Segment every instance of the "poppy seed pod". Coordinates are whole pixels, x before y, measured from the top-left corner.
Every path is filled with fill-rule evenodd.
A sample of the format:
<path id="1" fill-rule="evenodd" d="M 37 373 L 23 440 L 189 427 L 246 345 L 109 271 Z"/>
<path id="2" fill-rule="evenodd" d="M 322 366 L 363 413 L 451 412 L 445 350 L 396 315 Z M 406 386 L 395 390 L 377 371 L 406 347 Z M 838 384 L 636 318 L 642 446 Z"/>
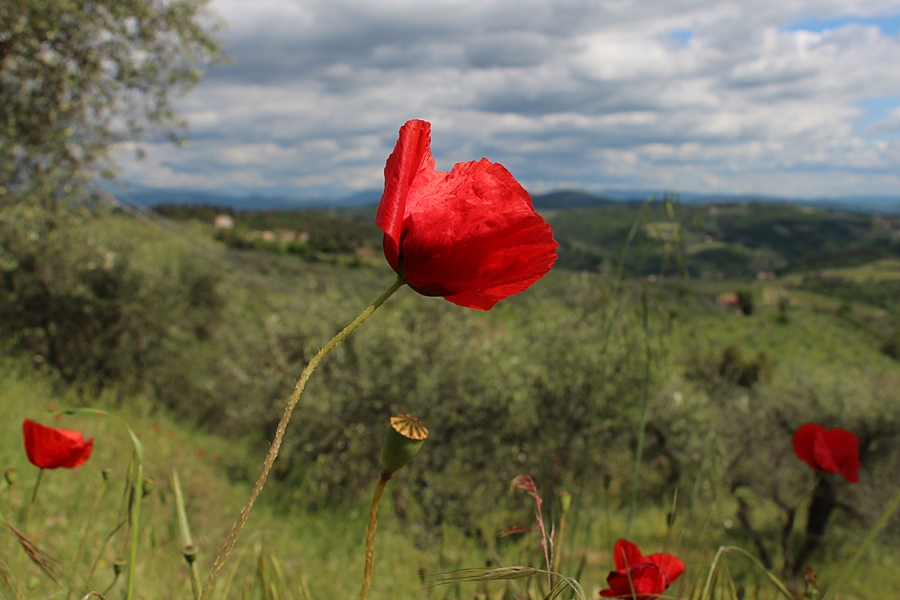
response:
<path id="1" fill-rule="evenodd" d="M 126 558 L 122 557 L 118 557 L 120 558 L 115 559 L 112 564 L 114 572 L 115 577 L 118 578 L 121 574 L 127 564 Z"/>
<path id="2" fill-rule="evenodd" d="M 390 427 L 387 432 L 382 449 L 381 460 L 383 472 L 390 475 L 402 468 L 417 454 L 428 434 L 428 429 L 422 422 L 410 415 L 401 414 L 390 417 Z"/>

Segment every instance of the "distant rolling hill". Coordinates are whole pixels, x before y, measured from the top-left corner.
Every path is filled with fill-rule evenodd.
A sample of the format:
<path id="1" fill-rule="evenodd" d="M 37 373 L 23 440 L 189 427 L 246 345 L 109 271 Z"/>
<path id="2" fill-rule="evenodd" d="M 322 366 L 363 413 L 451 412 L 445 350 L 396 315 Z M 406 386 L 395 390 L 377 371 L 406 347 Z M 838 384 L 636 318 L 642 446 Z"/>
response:
<path id="1" fill-rule="evenodd" d="M 598 196 L 575 190 L 563 190 L 545 194 L 535 195 L 531 198 L 536 209 L 557 209 L 583 207 L 592 207 L 605 206 L 616 204 L 617 201 L 606 197 Z"/>
<path id="2" fill-rule="evenodd" d="M 549 221 L 559 245 L 558 269 L 615 272 L 620 262 L 629 275 L 672 275 L 685 272 L 693 277 L 738 278 L 776 275 L 858 265 L 887 258 L 900 257 L 900 217 L 882 214 L 842 211 L 791 202 L 761 202 L 675 203 L 667 209 L 662 202 L 618 201 L 577 191 L 561 191 L 533 196 L 535 205 Z M 322 207 L 282 203 L 279 207 L 262 209 L 250 199 L 229 205 L 213 194 L 168 194 L 142 200 L 167 200 L 155 208 L 164 215 L 177 220 L 189 219 L 212 226 L 213 218 L 218 212 L 232 213 L 236 227 L 232 233 L 218 235 L 236 247 L 257 247 L 253 231 L 295 230 L 308 241 L 296 251 L 351 253 L 364 248 L 367 253 L 377 253 L 383 235 L 374 223 L 375 203 Z M 632 234 L 629 248 L 623 255 L 623 249 Z"/>
<path id="3" fill-rule="evenodd" d="M 380 201 L 382 189 L 362 190 L 347 196 L 331 198 L 307 198 L 283 196 L 253 195 L 233 195 L 221 192 L 172 188 L 144 188 L 135 186 L 124 190 L 117 190 L 111 193 L 120 200 L 136 202 L 148 206 L 167 204 L 202 205 L 226 207 L 236 210 L 283 210 L 329 208 L 354 208 L 374 206 Z M 798 205 L 860 213 L 876 213 L 888 215 L 900 215 L 900 196 L 854 196 L 830 198 L 805 199 L 752 195 L 682 193 L 677 196 L 683 204 L 738 203 L 782 204 L 789 203 Z M 586 207 L 601 207 L 621 203 L 631 204 L 640 203 L 652 198 L 659 200 L 664 193 L 660 190 L 622 190 L 612 189 L 597 193 L 569 189 L 531 195 L 536 208 L 546 210 Z"/>

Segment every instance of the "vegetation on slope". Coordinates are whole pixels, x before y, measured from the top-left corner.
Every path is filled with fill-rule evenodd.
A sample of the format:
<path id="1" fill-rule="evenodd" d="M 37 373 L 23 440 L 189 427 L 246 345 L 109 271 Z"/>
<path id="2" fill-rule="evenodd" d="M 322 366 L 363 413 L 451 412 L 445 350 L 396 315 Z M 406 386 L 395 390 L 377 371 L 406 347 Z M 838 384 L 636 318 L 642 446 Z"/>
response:
<path id="1" fill-rule="evenodd" d="M 724 540 L 743 545 L 779 571 L 802 542 L 811 472 L 790 453 L 790 434 L 806 420 L 854 430 L 862 440 L 862 484 L 838 489 L 841 508 L 834 514 L 827 542 L 813 558 L 825 578 L 863 534 L 896 489 L 892 477 L 900 435 L 900 416 L 893 393 L 900 371 L 866 321 L 849 318 L 839 303 L 774 279 L 741 284 L 755 300 L 751 314 L 715 302 L 723 293 L 735 291 L 735 282 L 681 279 L 618 283 L 603 275 L 558 271 L 485 314 L 406 292 L 396 296 L 322 365 L 311 384 L 265 497 L 280 510 L 357 511 L 377 474 L 379 426 L 391 412 L 411 412 L 426 421 L 434 436 L 392 493 L 390 513 L 406 539 L 426 549 L 457 534 L 470 556 L 484 557 L 505 547 L 492 536 L 513 523 L 516 507 L 509 508 L 506 486 L 513 475 L 533 474 L 547 499 L 564 490 L 576 495 L 582 524 L 573 529 L 579 549 L 608 548 L 623 528 L 604 524 L 604 510 L 626 522 L 633 486 L 633 459 L 644 411 L 648 407 L 638 487 L 638 515 L 633 531 L 664 538 L 666 513 L 677 488 L 680 498 L 679 552 L 705 568 L 715 545 Z M 129 411 L 140 394 L 153 408 L 212 433 L 244 438 L 251 453 L 263 449 L 295 378 L 311 354 L 393 280 L 390 269 L 374 261 L 352 269 L 303 262 L 289 256 L 204 245 L 217 261 L 197 257 L 195 242 L 154 232 L 124 215 L 110 215 L 59 231 L 22 220 L 5 220 L 0 332 L 13 353 L 41 369 L 73 403 L 94 403 L 103 389 L 106 403 Z M 252 462 L 236 459 L 213 465 L 240 486 L 256 477 Z M 754 377 L 733 376 L 758 363 L 761 351 L 767 356 Z M 854 302 L 851 315 L 867 315 L 879 309 Z M 666 240 L 647 235 L 642 242 L 647 252 Z M 781 535 L 786 517 L 796 519 L 789 536 Z M 465 558 L 443 565 L 472 566 Z M 880 573 L 877 561 L 867 566 L 870 574 Z M 538 554 L 522 555 L 535 564 Z"/>

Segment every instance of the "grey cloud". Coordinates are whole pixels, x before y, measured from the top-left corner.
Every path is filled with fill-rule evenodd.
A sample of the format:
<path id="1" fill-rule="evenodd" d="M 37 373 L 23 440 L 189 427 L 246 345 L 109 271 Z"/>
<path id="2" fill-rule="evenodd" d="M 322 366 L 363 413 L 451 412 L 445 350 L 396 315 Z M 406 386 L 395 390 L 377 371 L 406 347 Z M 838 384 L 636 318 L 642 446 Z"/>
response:
<path id="1" fill-rule="evenodd" d="M 479 36 L 466 43 L 465 54 L 469 64 L 476 68 L 485 69 L 497 67 L 532 67 L 542 64 L 552 57 L 552 45 L 546 37 L 534 32 L 512 31 L 489 35 Z"/>
<path id="2" fill-rule="evenodd" d="M 152 144 L 148 149 L 158 163 L 127 166 L 128 175 L 149 184 L 169 180 L 191 186 L 296 189 L 298 193 L 341 195 L 349 190 L 376 186 L 400 125 L 409 117 L 426 118 L 434 123 L 434 152 L 440 168 L 484 156 L 507 165 L 522 181 L 539 186 L 625 184 L 643 188 L 667 181 L 670 187 L 713 186 L 743 191 L 755 181 L 752 173 L 779 172 L 757 185 L 808 188 L 811 195 L 849 184 L 827 176 L 827 169 L 879 174 L 864 182 L 868 187 L 894 185 L 900 172 L 900 141 L 890 137 L 895 117 L 855 132 L 856 102 L 866 97 L 900 95 L 895 65 L 900 63 L 900 40 L 863 27 L 842 27 L 820 35 L 787 31 L 811 6 L 802 0 L 760 0 L 752 5 L 708 0 L 637 1 L 633 0 L 434 0 L 426 5 L 412 0 L 216 0 L 233 25 L 227 42 L 235 63 L 217 70 L 180 105 L 192 124 L 193 140 L 184 152 Z M 897 1 L 823 0 L 814 6 L 822 18 L 900 9 Z M 692 31 L 687 44 L 672 43 L 671 31 Z M 818 181 L 800 173 L 813 167 L 826 170 Z M 879 132 L 890 139 L 868 139 Z"/>

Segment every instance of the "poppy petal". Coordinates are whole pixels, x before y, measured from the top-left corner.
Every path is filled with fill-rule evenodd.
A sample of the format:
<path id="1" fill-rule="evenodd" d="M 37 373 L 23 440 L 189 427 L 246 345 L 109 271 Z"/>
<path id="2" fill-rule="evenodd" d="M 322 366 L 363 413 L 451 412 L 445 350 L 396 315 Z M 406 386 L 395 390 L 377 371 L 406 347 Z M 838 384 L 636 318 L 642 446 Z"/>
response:
<path id="1" fill-rule="evenodd" d="M 663 572 L 658 566 L 648 563 L 644 563 L 626 572 L 615 571 L 609 574 L 607 581 L 609 589 L 601 591 L 601 596 L 636 600 L 644 600 L 658 597 L 659 594 L 663 593 L 670 583 Z"/>
<path id="2" fill-rule="evenodd" d="M 859 441 L 857 436 L 851 432 L 841 428 L 834 428 L 824 432 L 824 437 L 830 449 L 830 453 L 836 466 L 836 471 L 842 474 L 849 484 L 859 482 L 858 471 L 860 466 L 859 455 Z"/>
<path id="3" fill-rule="evenodd" d="M 487 310 L 501 299 L 524 290 L 549 271 L 555 263 L 557 244 L 546 221 L 535 212 L 529 195 L 505 168 L 486 159 L 456 164 L 449 173 L 436 171 L 430 148 L 430 123 L 413 120 L 402 126 L 397 144 L 385 167 L 385 189 L 376 217 L 376 223 L 384 232 L 384 252 L 389 264 L 412 289 L 425 296 L 441 296 L 459 305 Z"/>
<path id="4" fill-rule="evenodd" d="M 460 304 L 493 304 L 500 299 L 525 289 L 549 270 L 556 260 L 556 245 L 549 226 L 533 209 L 529 196 L 503 166 L 484 160 L 456 165 L 451 173 L 439 178 L 432 178 L 426 189 L 415 190 L 423 197 L 445 198 L 426 206 L 420 201 L 412 203 L 410 217 L 404 225 L 400 251 L 402 256 L 402 276 L 412 288 L 424 295 L 452 297 L 469 292 L 484 300 L 457 299 Z"/>
<path id="5" fill-rule="evenodd" d="M 685 570 L 685 566 L 683 562 L 673 555 L 662 553 L 656 553 L 645 558 L 646 561 L 656 565 L 663 571 L 668 579 L 669 585 L 675 582 Z"/>
<path id="6" fill-rule="evenodd" d="M 385 180 L 385 189 L 378 207 L 375 222 L 395 244 L 399 248 L 401 230 L 406 212 L 407 199 L 411 188 L 421 170 L 434 171 L 434 161 L 430 149 L 430 123 L 419 120 L 410 120 L 400 128 L 400 135 L 394 150 L 388 159 L 384 170 Z M 392 267 L 397 270 L 396 258 L 387 257 Z"/>
<path id="7" fill-rule="evenodd" d="M 93 447 L 93 438 L 85 442 L 82 433 L 77 431 L 53 428 L 42 425 L 26 418 L 23 422 L 23 435 L 27 457 L 31 463 L 42 469 L 73 468 L 80 466 L 89 458 Z"/>
<path id="8" fill-rule="evenodd" d="M 602 597 L 625 598 L 633 598 L 631 583 L 627 572 L 612 571 L 607 578 L 608 589 L 601 590 L 600 594 Z"/>
<path id="9" fill-rule="evenodd" d="M 636 545 L 629 541 L 624 539 L 618 539 L 614 546 L 613 557 L 616 571 L 621 572 L 625 572 L 634 567 L 644 562 L 645 559 Z"/>
<path id="10" fill-rule="evenodd" d="M 813 445 L 813 456 L 817 469 L 827 472 L 838 472 L 839 468 L 832 453 L 832 450 L 824 431 L 816 434 Z"/>
<path id="11" fill-rule="evenodd" d="M 796 430 L 792 438 L 792 445 L 795 455 L 801 460 L 805 462 L 813 469 L 819 470 L 813 455 L 814 446 L 815 440 L 817 435 L 824 431 L 824 427 L 820 425 L 811 423 L 806 423 Z"/>
<path id="12" fill-rule="evenodd" d="M 644 597 L 653 597 L 665 591 L 671 583 L 662 569 L 655 564 L 649 563 L 644 563 L 630 570 L 630 574 L 634 589 L 639 598 Z"/>
<path id="13" fill-rule="evenodd" d="M 91 438 L 85 442 L 74 447 L 69 457 L 59 462 L 59 467 L 72 469 L 83 465 L 90 457 L 92 453 L 94 440 Z"/>

